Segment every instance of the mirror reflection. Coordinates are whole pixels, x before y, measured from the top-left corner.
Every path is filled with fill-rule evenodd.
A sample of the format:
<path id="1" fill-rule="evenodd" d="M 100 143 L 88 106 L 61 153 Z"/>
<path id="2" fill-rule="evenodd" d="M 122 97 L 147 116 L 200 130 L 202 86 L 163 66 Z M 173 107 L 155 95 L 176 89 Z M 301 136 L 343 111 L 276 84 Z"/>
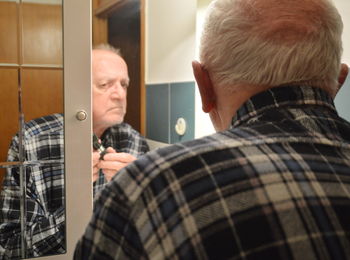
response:
<path id="1" fill-rule="evenodd" d="M 6 60 L 7 51 L 3 53 L 2 66 L 5 75 L 10 74 L 10 80 L 5 84 L 11 94 L 12 102 L 6 100 L 1 104 L 13 104 L 12 112 L 3 114 L 13 119 L 12 130 L 8 131 L 6 138 L 2 138 L 1 163 L 4 177 L 0 202 L 1 212 L 0 237 L 0 256 L 9 259 L 15 259 L 49 255 L 65 252 L 64 160 L 63 112 L 62 63 L 62 3 L 54 0 L 44 1 L 0 1 L 5 6 L 11 6 L 17 19 L 12 19 L 17 32 L 14 36 L 17 50 L 13 53 L 19 55 L 11 60 Z M 116 15 L 117 19 L 128 20 L 134 27 L 132 39 L 122 35 L 126 41 L 118 41 L 125 50 L 126 56 L 109 45 L 100 45 L 93 50 L 92 61 L 93 73 L 93 131 L 100 146 L 105 148 L 105 156 L 95 150 L 94 155 L 93 184 L 95 193 L 105 185 L 119 169 L 149 150 L 146 140 L 138 131 L 140 127 L 140 116 L 129 116 L 129 120 L 135 123 L 137 131 L 129 123 L 124 122 L 127 100 L 131 96 L 131 114 L 140 113 L 140 49 L 139 45 L 140 29 L 140 5 L 135 6 L 135 0 L 132 5 L 125 6 L 130 12 L 125 16 Z M 115 36 L 120 38 L 120 30 L 126 30 L 119 26 Z M 127 94 L 130 87 L 133 91 Z M 14 48 L 9 44 L 6 48 Z M 129 72 L 133 76 L 130 81 Z M 133 43 L 136 36 L 137 42 Z M 2 117 L 6 123 L 6 117 Z M 14 70 L 9 72 L 5 69 Z"/>
<path id="2" fill-rule="evenodd" d="M 93 36 L 92 67 L 93 129 L 97 142 L 101 144 L 104 150 L 99 152 L 99 148 L 94 150 L 93 154 L 94 194 L 105 184 L 121 169 L 141 155 L 149 151 L 149 146 L 144 136 L 144 119 L 142 115 L 143 92 L 144 84 L 142 58 L 141 50 L 143 46 L 141 45 L 142 33 L 141 15 L 143 6 L 140 0 L 129 0 L 127 1 L 93 1 Z"/>
<path id="3" fill-rule="evenodd" d="M 0 129 L 1 134 L 0 157 L 1 166 L 0 173 L 1 188 L 0 203 L 0 259 L 15 259 L 61 253 L 65 253 L 64 196 L 64 161 L 63 114 L 63 76 L 62 53 L 62 0 L 27 0 L 7 1 L 1 0 L 0 5 L 0 40 L 1 44 L 0 53 L 1 104 Z"/>
<path id="4" fill-rule="evenodd" d="M 130 80 L 128 70 L 128 66 L 122 56 L 120 50 L 106 44 L 96 46 L 92 51 L 92 96 L 93 102 L 92 106 L 93 110 L 93 130 L 95 142 L 95 148 L 93 152 L 93 185 L 95 194 L 121 169 L 141 155 L 149 151 L 149 148 L 145 138 L 129 124 L 123 121 L 127 108 L 127 97 Z"/>

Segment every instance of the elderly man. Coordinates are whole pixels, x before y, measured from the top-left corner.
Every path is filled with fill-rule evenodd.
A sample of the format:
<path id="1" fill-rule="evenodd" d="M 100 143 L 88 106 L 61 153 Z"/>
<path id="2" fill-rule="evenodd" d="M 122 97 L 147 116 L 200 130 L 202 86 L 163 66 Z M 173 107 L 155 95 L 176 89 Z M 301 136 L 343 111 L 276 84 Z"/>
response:
<path id="1" fill-rule="evenodd" d="M 127 89 L 129 85 L 129 80 L 127 64 L 121 56 L 120 51 L 109 45 L 100 45 L 93 49 L 92 56 L 93 110 L 93 131 L 96 136 L 102 140 L 102 145 L 107 148 L 107 154 L 103 155 L 103 161 L 100 153 L 95 150 L 93 154 L 93 169 L 94 191 L 95 193 L 114 176 L 117 171 L 124 167 L 129 163 L 136 159 L 136 157 L 149 151 L 149 148 L 144 137 L 143 137 L 129 125 L 123 122 L 127 106 Z"/>
<path id="2" fill-rule="evenodd" d="M 339 117 L 332 101 L 348 71 L 347 65 L 340 65 L 342 24 L 341 18 L 332 3 L 326 0 L 215 0 L 210 5 L 201 41 L 200 62 L 193 62 L 193 68 L 200 92 L 204 111 L 208 113 L 218 133 L 199 139 L 174 145 L 151 152 L 127 166 L 106 185 L 95 204 L 95 209 L 90 223 L 76 248 L 75 259 L 350 259 L 350 123 Z"/>
<path id="3" fill-rule="evenodd" d="M 27 192 L 26 197 L 27 205 L 26 232 L 27 230 L 26 251 L 27 257 L 40 256 L 56 253 L 65 253 L 65 248 L 64 153 L 63 116 L 59 113 L 32 120 L 25 124 L 23 147 L 24 151 L 23 155 L 28 165 L 24 168 L 27 178 Z M 119 51 L 108 45 L 101 45 L 92 50 L 93 110 L 93 130 L 99 141 L 106 149 L 106 153 L 102 156 L 97 150 L 93 151 L 93 178 L 94 195 L 123 167 L 149 150 L 148 146 L 144 138 L 129 125 L 123 122 L 126 109 L 127 88 L 129 84 L 129 79 L 127 66 Z M 21 256 L 20 223 L 20 199 L 21 193 L 19 181 L 20 168 L 13 168 L 8 170 L 0 197 L 0 259 L 17 259 Z M 19 138 L 15 135 L 8 153 L 8 161 L 19 161 Z"/>

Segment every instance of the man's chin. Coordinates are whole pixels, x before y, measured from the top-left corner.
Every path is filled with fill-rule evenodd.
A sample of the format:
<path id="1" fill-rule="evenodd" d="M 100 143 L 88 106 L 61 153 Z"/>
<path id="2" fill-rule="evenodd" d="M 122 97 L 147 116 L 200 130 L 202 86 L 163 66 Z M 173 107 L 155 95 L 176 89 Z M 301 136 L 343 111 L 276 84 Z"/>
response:
<path id="1" fill-rule="evenodd" d="M 120 119 L 110 120 L 109 122 L 109 126 L 111 126 L 122 123 L 124 118 L 118 118 Z"/>
<path id="2" fill-rule="evenodd" d="M 111 115 L 110 113 L 110 115 L 102 117 L 100 117 L 99 124 L 99 125 L 103 125 L 108 128 L 114 125 L 122 123 L 124 119 L 124 116 L 113 114 L 115 115 Z"/>

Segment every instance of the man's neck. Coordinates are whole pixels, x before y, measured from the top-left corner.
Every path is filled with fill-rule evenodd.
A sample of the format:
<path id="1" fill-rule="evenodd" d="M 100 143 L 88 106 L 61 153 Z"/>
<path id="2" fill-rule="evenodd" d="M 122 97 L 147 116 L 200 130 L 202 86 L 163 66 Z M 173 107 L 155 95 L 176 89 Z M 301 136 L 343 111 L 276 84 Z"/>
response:
<path id="1" fill-rule="evenodd" d="M 105 131 L 107 128 L 105 127 L 93 127 L 93 133 L 100 139 L 102 135 Z"/>
<path id="2" fill-rule="evenodd" d="M 268 86 L 248 85 L 243 85 L 234 88 L 238 91 L 230 91 L 224 90 L 227 88 L 219 88 L 216 92 L 217 105 L 216 110 L 221 120 L 221 124 L 219 126 L 218 130 L 225 130 L 230 127 L 233 118 L 236 114 L 239 108 L 248 100 L 253 96 L 270 88 L 272 88 Z"/>

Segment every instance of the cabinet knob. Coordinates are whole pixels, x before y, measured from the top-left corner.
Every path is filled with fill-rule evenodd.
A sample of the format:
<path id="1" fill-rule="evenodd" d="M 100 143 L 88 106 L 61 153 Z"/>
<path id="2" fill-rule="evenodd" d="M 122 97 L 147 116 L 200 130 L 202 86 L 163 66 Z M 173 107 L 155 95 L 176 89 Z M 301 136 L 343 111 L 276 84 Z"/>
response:
<path id="1" fill-rule="evenodd" d="M 87 113 L 83 110 L 81 110 L 76 113 L 76 117 L 79 121 L 83 121 L 86 120 L 87 116 Z"/>

